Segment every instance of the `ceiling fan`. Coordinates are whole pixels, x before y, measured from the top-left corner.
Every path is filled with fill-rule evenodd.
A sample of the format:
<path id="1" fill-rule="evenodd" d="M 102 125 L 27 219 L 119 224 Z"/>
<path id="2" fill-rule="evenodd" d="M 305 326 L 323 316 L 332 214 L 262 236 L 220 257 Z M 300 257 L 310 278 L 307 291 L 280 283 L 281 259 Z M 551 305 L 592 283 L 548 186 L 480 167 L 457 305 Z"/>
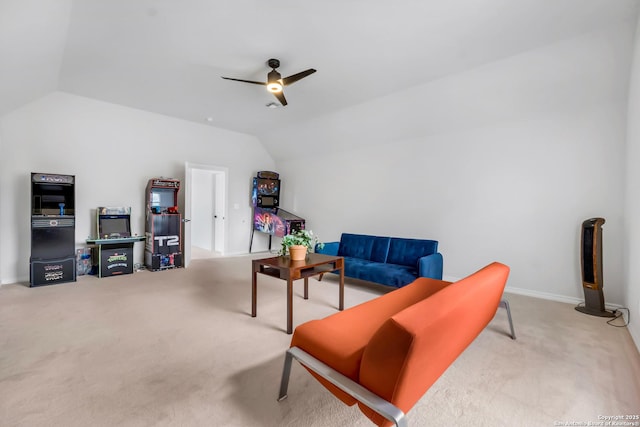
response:
<path id="1" fill-rule="evenodd" d="M 271 58 L 267 62 L 268 66 L 273 69 L 268 73 L 266 82 L 262 82 L 226 77 L 221 77 L 224 79 L 248 83 L 262 85 L 266 86 L 268 91 L 270 91 L 280 102 L 284 106 L 288 105 L 283 92 L 283 88 L 316 72 L 316 69 L 308 69 L 284 78 L 282 78 L 280 73 L 276 70 L 280 65 L 280 60 Z"/>

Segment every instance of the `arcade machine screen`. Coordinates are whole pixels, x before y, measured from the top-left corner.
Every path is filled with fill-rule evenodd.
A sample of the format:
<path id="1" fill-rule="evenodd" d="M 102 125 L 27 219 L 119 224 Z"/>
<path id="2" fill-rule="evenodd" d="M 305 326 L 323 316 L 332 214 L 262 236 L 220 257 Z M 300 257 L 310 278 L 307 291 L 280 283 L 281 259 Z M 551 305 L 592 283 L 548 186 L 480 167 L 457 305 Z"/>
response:
<path id="1" fill-rule="evenodd" d="M 57 184 L 34 182 L 32 185 L 32 215 L 49 215 L 53 216 L 74 215 L 74 189 L 73 185 Z"/>
<path id="2" fill-rule="evenodd" d="M 174 207 L 175 203 L 175 196 L 176 190 L 172 188 L 153 188 L 150 194 L 150 205 L 154 213 L 166 212 L 169 207 Z"/>
<path id="3" fill-rule="evenodd" d="M 280 180 L 276 178 L 266 178 L 258 176 L 253 178 L 252 201 L 253 206 L 256 206 L 262 208 L 276 208 L 279 204 Z"/>
<path id="4" fill-rule="evenodd" d="M 99 236 L 102 238 L 123 238 L 131 236 L 130 229 L 130 217 L 127 215 L 108 215 L 110 216 L 101 215 L 99 218 Z"/>
<path id="5" fill-rule="evenodd" d="M 279 180 L 269 179 L 257 178 L 257 190 L 259 194 L 264 195 L 277 195 L 279 191 Z"/>

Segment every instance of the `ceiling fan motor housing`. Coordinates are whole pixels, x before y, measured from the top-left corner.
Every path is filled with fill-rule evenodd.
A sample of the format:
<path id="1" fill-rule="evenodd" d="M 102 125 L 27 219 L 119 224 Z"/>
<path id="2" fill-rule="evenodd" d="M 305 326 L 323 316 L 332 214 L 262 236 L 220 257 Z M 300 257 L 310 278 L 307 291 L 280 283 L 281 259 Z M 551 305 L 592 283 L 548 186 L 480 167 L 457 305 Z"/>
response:
<path id="1" fill-rule="evenodd" d="M 280 61 L 277 59 L 272 59 L 274 58 L 270 59 L 269 59 L 267 63 L 269 67 L 273 68 L 274 69 L 279 67 L 280 65 Z"/>

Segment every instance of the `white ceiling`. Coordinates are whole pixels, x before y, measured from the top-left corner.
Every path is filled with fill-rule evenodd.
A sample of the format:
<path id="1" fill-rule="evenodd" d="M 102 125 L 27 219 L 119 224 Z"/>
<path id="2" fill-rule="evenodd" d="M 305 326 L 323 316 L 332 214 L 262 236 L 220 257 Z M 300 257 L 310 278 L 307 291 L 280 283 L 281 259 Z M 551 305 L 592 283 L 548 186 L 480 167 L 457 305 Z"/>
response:
<path id="1" fill-rule="evenodd" d="M 336 0 L 315 1 L 259 0 L 0 0 L 0 115 L 54 90 L 62 91 L 254 135 L 260 137 L 273 130 L 330 113 L 483 64 L 637 17 L 640 0 L 407 0 L 394 1 Z M 318 72 L 284 89 L 289 105 L 275 110 L 265 106 L 276 99 L 261 86 L 223 80 L 221 76 L 255 80 L 266 80 L 268 58 L 280 58 L 283 77 L 314 67 Z"/>

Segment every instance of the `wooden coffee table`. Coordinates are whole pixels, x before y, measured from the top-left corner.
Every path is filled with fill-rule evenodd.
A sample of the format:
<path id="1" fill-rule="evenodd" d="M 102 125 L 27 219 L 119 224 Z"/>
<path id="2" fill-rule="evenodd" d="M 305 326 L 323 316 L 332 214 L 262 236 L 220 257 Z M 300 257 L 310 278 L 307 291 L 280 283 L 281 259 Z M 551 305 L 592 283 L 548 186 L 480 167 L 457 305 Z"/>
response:
<path id="1" fill-rule="evenodd" d="M 304 278 L 304 299 L 308 299 L 308 278 L 320 274 L 338 270 L 340 274 L 339 289 L 339 310 L 343 310 L 344 306 L 344 259 L 341 257 L 321 254 L 309 253 L 304 261 L 291 261 L 289 256 L 280 256 L 263 259 L 252 260 L 252 317 L 257 317 L 257 273 L 263 274 L 282 279 L 287 281 L 287 334 L 292 334 L 293 281 Z"/>

